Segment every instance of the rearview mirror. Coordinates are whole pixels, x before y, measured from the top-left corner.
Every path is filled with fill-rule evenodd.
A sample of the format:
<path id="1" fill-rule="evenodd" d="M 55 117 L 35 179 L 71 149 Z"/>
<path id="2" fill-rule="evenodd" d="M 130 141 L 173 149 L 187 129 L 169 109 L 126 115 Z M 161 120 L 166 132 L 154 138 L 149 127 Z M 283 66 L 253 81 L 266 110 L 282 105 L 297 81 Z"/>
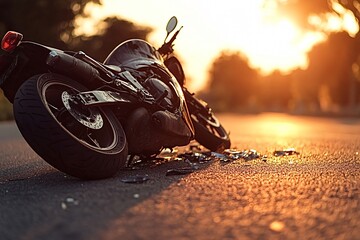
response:
<path id="1" fill-rule="evenodd" d="M 171 17 L 167 24 L 166 29 L 166 30 L 168 34 L 172 32 L 176 27 L 177 26 L 177 22 L 178 22 L 176 17 L 174 16 L 172 17 Z"/>

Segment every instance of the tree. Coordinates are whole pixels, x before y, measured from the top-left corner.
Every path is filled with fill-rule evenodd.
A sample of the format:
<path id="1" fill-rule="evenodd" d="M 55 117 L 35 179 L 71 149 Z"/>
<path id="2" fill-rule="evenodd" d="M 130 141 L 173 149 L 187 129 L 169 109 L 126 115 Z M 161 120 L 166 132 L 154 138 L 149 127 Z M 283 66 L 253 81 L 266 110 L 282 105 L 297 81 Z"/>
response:
<path id="1" fill-rule="evenodd" d="M 74 22 L 76 16 L 84 13 L 84 9 L 87 3 L 92 2 L 100 5 L 100 0 L 53 0 L 49 1 L 45 0 L 15 0 L 11 1 L 7 0 L 0 0 L 0 36 L 4 35 L 6 31 L 12 30 L 21 32 L 26 39 L 62 49 L 66 49 L 67 45 L 63 37 L 65 33 L 71 38 L 75 27 Z"/>
<path id="2" fill-rule="evenodd" d="M 359 66 L 360 52 L 360 33 L 358 32 L 351 36 L 343 31 L 339 33 L 323 31 L 329 36 L 327 41 L 316 46 L 313 49 L 309 54 L 309 66 L 305 73 L 306 77 L 304 81 L 304 85 L 312 85 L 317 88 L 319 94 L 323 95 L 325 91 L 332 103 L 333 104 L 344 107 L 349 107 L 354 106 L 356 99 L 356 93 L 359 89 L 359 83 L 354 80 L 353 70 L 354 66 Z M 360 4 L 358 0 L 307 1 L 294 0 L 281 1 L 278 0 L 281 12 L 297 19 L 298 23 L 307 28 L 317 29 L 317 31 L 322 31 L 321 27 L 310 24 L 309 19 L 310 15 L 317 15 L 325 21 L 328 14 L 334 14 L 342 17 L 342 12 L 338 6 L 342 6 L 346 10 L 351 12 L 358 24 L 360 20 L 360 13 L 358 7 Z"/>
<path id="3" fill-rule="evenodd" d="M 316 46 L 314 48 L 309 54 L 309 59 L 308 78 L 310 81 L 314 81 L 318 83 L 318 87 L 325 86 L 328 90 L 333 103 L 340 106 L 347 106 L 350 102 L 349 89 L 351 88 L 352 76 L 352 66 L 355 60 L 353 57 L 353 49 L 357 47 L 354 39 L 349 37 L 347 33 L 342 32 L 340 33 L 334 33 L 330 35 L 327 41 Z"/>
<path id="4" fill-rule="evenodd" d="M 114 47 L 122 41 L 131 38 L 135 38 L 146 39 L 152 28 L 139 26 L 127 21 L 112 16 L 102 21 L 106 23 L 105 30 L 93 36 L 76 36 L 74 33 L 76 17 L 83 15 L 86 4 L 91 3 L 101 4 L 101 0 L 18 0 L 14 1 L 0 0 L 0 36 L 4 35 L 6 31 L 12 30 L 21 32 L 24 36 L 24 39 L 34 41 L 46 45 L 66 50 L 81 50 L 87 53 L 95 59 L 102 60 L 107 56 Z"/>
<path id="5" fill-rule="evenodd" d="M 146 39 L 148 35 L 152 30 L 151 28 L 147 27 L 138 26 L 128 21 L 114 17 L 109 17 L 102 21 L 106 23 L 106 29 L 105 27 L 104 32 L 90 37 L 80 36 L 73 39 L 70 43 L 71 48 L 84 51 L 86 53 L 99 61 L 103 61 L 110 52 L 120 43 L 126 40 L 131 39 Z"/>
<path id="6" fill-rule="evenodd" d="M 238 52 L 226 52 L 224 51 L 217 57 L 213 63 L 210 71 L 209 84 L 210 93 L 207 99 L 213 107 L 222 110 L 235 110 L 243 108 L 247 106 L 252 97 L 256 95 L 257 89 L 257 80 L 258 74 L 256 70 L 252 69 L 249 65 L 248 60 L 245 56 Z"/>
<path id="7" fill-rule="evenodd" d="M 82 50 L 92 57 L 102 62 L 113 48 L 122 41 L 131 38 L 135 38 L 146 39 L 151 30 L 150 28 L 138 26 L 128 21 L 114 17 L 105 19 L 106 25 L 104 31 L 94 36 L 75 36 L 74 32 L 75 26 L 75 20 L 77 16 L 84 15 L 85 6 L 89 3 L 101 4 L 101 0 L 0 0 L 0 36 L 2 37 L 7 31 L 12 30 L 20 32 L 24 35 L 24 40 L 29 40 L 60 49 L 77 51 Z M 12 116 L 10 112 L 10 103 L 4 99 L 2 92 L 0 90 L 0 109 L 6 109 L 8 113 L 0 117 L 4 119 Z"/>
<path id="8" fill-rule="evenodd" d="M 278 4 L 278 10 L 281 15 L 286 16 L 290 19 L 292 19 L 298 23 L 300 27 L 307 28 L 314 28 L 308 21 L 309 16 L 313 14 L 318 15 L 322 15 L 326 13 L 331 12 L 332 10 L 331 6 L 327 0 L 304 1 L 298 0 L 275 0 Z"/>
<path id="9" fill-rule="evenodd" d="M 292 88 L 293 80 L 290 75 L 283 75 L 280 71 L 276 70 L 271 74 L 267 76 L 263 76 L 259 78 L 257 97 L 259 104 L 263 110 L 269 111 L 287 111 L 292 97 Z"/>

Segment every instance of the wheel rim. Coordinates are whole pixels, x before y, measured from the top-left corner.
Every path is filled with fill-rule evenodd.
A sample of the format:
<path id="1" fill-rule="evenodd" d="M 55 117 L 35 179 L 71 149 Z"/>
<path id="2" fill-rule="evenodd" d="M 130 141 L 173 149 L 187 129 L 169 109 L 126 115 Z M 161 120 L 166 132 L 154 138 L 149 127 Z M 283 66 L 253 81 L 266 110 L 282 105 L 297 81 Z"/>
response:
<path id="1" fill-rule="evenodd" d="M 191 113 L 192 120 L 198 123 L 205 128 L 211 133 L 215 136 L 222 139 L 227 139 L 227 134 L 223 129 L 219 123 L 219 122 L 215 116 L 211 116 L 210 118 L 207 118 L 201 114 L 196 114 L 198 115 L 192 114 Z"/>
<path id="2" fill-rule="evenodd" d="M 112 122 L 102 110 L 98 108 L 91 109 L 90 119 L 87 119 L 90 125 L 87 125 L 85 120 L 78 116 L 85 115 L 73 108 L 70 108 L 64 101 L 64 93 L 75 94 L 79 92 L 78 89 L 70 84 L 57 82 L 49 82 L 41 87 L 41 96 L 44 103 L 49 112 L 61 127 L 76 139 L 83 144 L 94 149 L 101 150 L 108 150 L 114 148 L 117 143 L 117 137 L 115 134 L 114 126 Z M 95 121 L 95 125 L 91 125 L 91 121 Z"/>
<path id="3" fill-rule="evenodd" d="M 78 122 L 87 127 L 93 129 L 101 129 L 103 126 L 104 122 L 99 111 L 97 109 L 93 108 L 80 109 L 80 107 L 75 105 L 71 100 L 71 96 L 68 92 L 64 91 L 62 94 L 62 101 L 65 107 L 68 111 Z"/>

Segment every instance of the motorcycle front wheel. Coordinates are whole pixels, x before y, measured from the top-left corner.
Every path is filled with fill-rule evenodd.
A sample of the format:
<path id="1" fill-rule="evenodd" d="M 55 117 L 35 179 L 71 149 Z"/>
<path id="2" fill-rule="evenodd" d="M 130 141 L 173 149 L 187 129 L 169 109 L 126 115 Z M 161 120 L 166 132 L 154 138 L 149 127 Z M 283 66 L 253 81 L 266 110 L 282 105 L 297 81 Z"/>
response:
<path id="1" fill-rule="evenodd" d="M 205 103 L 198 99 L 192 94 L 185 90 L 184 94 L 188 107 L 194 127 L 195 133 L 195 140 L 208 149 L 212 151 L 219 151 L 230 148 L 231 144 L 230 140 L 229 135 L 213 113 L 210 108 L 207 107 Z"/>
<path id="2" fill-rule="evenodd" d="M 111 177 L 120 169 L 126 166 L 127 162 L 127 144 L 124 131 L 120 123 L 113 113 L 108 109 L 96 107 L 85 108 L 80 104 L 75 104 L 69 100 L 69 95 L 88 90 L 85 87 L 75 81 L 58 74 L 47 73 L 34 76 L 25 82 L 19 89 L 16 94 L 14 101 L 14 116 L 19 129 L 25 139 L 35 152 L 51 165 L 57 169 L 72 176 L 84 179 L 99 179 Z"/>

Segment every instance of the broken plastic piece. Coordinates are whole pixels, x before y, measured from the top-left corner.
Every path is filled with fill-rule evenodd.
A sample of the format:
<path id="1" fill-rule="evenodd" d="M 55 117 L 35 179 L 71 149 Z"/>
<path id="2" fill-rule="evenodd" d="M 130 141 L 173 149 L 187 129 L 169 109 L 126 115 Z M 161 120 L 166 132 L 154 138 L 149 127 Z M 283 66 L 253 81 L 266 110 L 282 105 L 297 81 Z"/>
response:
<path id="1" fill-rule="evenodd" d="M 183 167 L 185 168 L 170 169 L 167 171 L 166 176 L 180 175 L 184 175 L 192 173 L 197 169 L 195 169 L 192 167 Z"/>
<path id="2" fill-rule="evenodd" d="M 74 199 L 74 198 L 69 197 L 65 199 L 65 202 L 70 204 L 77 205 L 79 204 L 79 201 Z"/>
<path id="3" fill-rule="evenodd" d="M 241 158 L 247 161 L 256 159 L 261 157 L 260 152 L 259 154 L 256 150 L 252 149 L 247 150 L 239 151 L 235 149 L 226 149 L 225 151 L 224 149 L 224 154 L 231 160 L 236 160 Z M 229 161 L 228 159 L 227 161 Z"/>
<path id="4" fill-rule="evenodd" d="M 220 160 L 222 162 L 230 161 L 230 160 L 226 155 L 216 152 L 211 152 L 211 156 L 218 160 Z"/>
<path id="5" fill-rule="evenodd" d="M 283 156 L 296 155 L 294 154 L 298 155 L 301 153 L 297 152 L 294 148 L 288 148 L 283 150 L 278 150 L 274 151 L 274 156 Z"/>
<path id="6" fill-rule="evenodd" d="M 65 210 L 69 207 L 67 206 L 74 205 L 72 206 L 77 205 L 79 205 L 79 201 L 71 197 L 69 197 L 65 199 L 66 200 L 61 203 L 61 207 L 64 211 Z"/>
<path id="7" fill-rule="evenodd" d="M 136 175 L 134 176 L 128 176 L 120 180 L 123 182 L 126 183 L 143 183 L 151 179 L 147 176 L 149 175 Z"/>
<path id="8" fill-rule="evenodd" d="M 185 160 L 187 160 L 191 162 L 195 162 L 202 163 L 207 162 L 212 160 L 211 155 L 212 154 L 208 152 L 206 153 L 191 152 L 189 153 L 180 154 L 178 157 L 180 157 Z"/>

